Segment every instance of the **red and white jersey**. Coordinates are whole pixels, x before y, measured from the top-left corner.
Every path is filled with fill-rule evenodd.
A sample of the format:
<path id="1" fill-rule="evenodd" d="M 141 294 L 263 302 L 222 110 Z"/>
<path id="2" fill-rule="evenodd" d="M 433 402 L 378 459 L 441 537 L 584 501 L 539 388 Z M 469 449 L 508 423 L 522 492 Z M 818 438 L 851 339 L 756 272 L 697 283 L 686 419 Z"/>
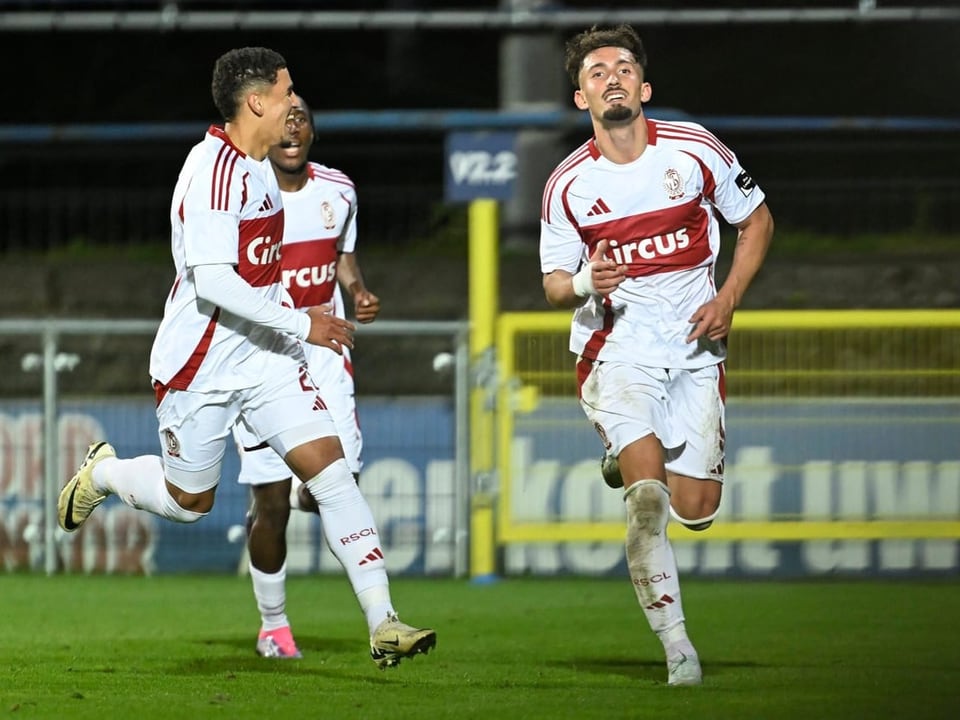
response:
<path id="1" fill-rule="evenodd" d="M 221 126 L 211 126 L 203 140 L 192 148 L 179 175 L 171 204 L 172 252 L 177 275 L 167 299 L 162 320 L 151 351 L 150 372 L 153 379 L 173 388 L 197 391 L 228 390 L 250 387 L 261 384 L 270 352 L 293 345 L 285 335 L 235 316 L 197 297 L 192 268 L 206 264 L 229 264 L 235 266 L 240 277 L 271 302 L 291 304 L 281 282 L 281 243 L 284 230 L 284 215 L 280 191 L 270 161 L 255 161 L 232 144 Z"/>
<path id="2" fill-rule="evenodd" d="M 355 253 L 357 232 L 357 197 L 354 184 L 348 176 L 340 171 L 311 161 L 307 167 L 308 179 L 303 188 L 294 192 L 282 192 L 285 217 L 281 258 L 283 283 L 293 299 L 295 307 L 304 308 L 333 302 L 335 315 L 345 318 L 344 303 L 336 277 L 339 252 Z M 343 357 L 322 346 L 305 346 L 313 378 L 323 390 L 327 384 L 325 380 L 345 370 L 351 371 L 349 349 L 345 347 Z"/>
<path id="3" fill-rule="evenodd" d="M 332 302 L 336 286 L 336 267 L 339 252 L 354 252 L 356 241 L 357 198 L 354 184 L 344 173 L 310 161 L 307 168 L 308 178 L 306 185 L 296 192 L 282 192 L 286 212 L 282 251 L 282 279 L 297 307 L 308 307 Z"/>
<path id="4" fill-rule="evenodd" d="M 687 122 L 665 122 L 647 119 L 648 145 L 638 160 L 620 165 L 602 157 L 593 138 L 568 156 L 549 177 L 543 196 L 540 244 L 541 269 L 544 274 L 560 269 L 575 274 L 602 238 L 609 241 L 607 257 L 627 267 L 627 279 L 608 297 L 591 296 L 573 315 L 569 350 L 588 359 L 613 360 L 661 368 L 699 368 L 724 360 L 724 344 L 703 339 L 691 344 L 684 342 L 692 327 L 688 320 L 698 307 L 715 297 L 714 269 L 720 242 L 718 211 L 731 225 L 745 220 L 764 200 L 764 195 L 728 148 L 702 126 Z"/>

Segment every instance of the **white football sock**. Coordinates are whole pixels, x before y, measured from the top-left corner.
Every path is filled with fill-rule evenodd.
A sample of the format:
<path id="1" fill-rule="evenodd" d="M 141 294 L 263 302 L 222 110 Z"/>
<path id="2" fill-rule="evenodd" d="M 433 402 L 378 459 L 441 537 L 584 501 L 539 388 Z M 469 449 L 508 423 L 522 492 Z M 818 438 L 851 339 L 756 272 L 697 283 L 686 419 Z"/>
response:
<path id="1" fill-rule="evenodd" d="M 392 605 L 388 586 L 378 585 L 359 592 L 357 597 L 365 616 L 371 636 L 380 623 L 396 613 Z"/>
<path id="2" fill-rule="evenodd" d="M 345 570 L 372 631 L 393 610 L 388 589 L 389 584 L 378 533 L 372 513 L 344 459 L 340 458 L 331 464 L 305 484 L 319 505 L 322 528 L 329 547 Z"/>
<path id="3" fill-rule="evenodd" d="M 262 618 L 261 629 L 269 631 L 290 625 L 285 612 L 285 596 L 286 562 L 277 573 L 266 573 L 259 570 L 250 561 L 249 568 L 258 609 Z"/>
<path id="4" fill-rule="evenodd" d="M 187 523 L 195 522 L 207 514 L 194 512 L 181 508 L 168 493 L 160 456 L 144 455 L 132 459 L 104 458 L 94 466 L 92 474 L 93 485 L 98 491 L 116 494 L 128 506 L 146 511 L 163 518 L 178 522 Z"/>
<path id="5" fill-rule="evenodd" d="M 669 491 L 662 482 L 653 479 L 640 481 L 630 486 L 624 493 L 627 515 L 626 556 L 629 571 L 639 603 L 643 609 L 651 629 L 658 634 L 665 633 L 676 627 L 683 628 L 684 619 L 680 597 L 680 589 L 675 557 L 666 532 L 669 510 Z"/>

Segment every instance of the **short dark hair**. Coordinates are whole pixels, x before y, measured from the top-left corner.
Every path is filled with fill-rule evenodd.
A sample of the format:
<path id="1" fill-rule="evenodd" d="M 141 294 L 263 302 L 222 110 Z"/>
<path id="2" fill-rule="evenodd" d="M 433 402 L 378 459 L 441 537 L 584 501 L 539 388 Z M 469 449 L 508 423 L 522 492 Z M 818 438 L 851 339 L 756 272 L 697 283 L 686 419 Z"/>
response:
<path id="1" fill-rule="evenodd" d="M 214 103 L 225 121 L 233 121 L 243 101 L 244 94 L 252 89 L 277 83 L 278 70 L 288 67 L 285 59 L 278 52 L 262 47 L 246 47 L 231 50 L 223 54 L 215 63 L 211 86 Z"/>
<path id="2" fill-rule="evenodd" d="M 613 47 L 624 48 L 632 53 L 636 61 L 642 67 L 645 77 L 647 68 L 647 57 L 641 39 L 633 27 L 627 24 L 622 24 L 615 27 L 603 29 L 595 25 L 588 30 L 582 32 L 567 41 L 565 49 L 565 68 L 575 89 L 580 87 L 579 74 L 586 56 L 597 49 L 604 47 Z"/>

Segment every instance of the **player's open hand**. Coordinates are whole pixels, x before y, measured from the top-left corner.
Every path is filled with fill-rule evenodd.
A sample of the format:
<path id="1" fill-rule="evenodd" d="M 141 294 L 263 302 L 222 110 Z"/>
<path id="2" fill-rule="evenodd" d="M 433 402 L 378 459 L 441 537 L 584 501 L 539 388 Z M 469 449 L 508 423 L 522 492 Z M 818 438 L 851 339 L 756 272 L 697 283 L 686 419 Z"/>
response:
<path id="1" fill-rule="evenodd" d="M 607 239 L 601 239 L 598 243 L 590 257 L 592 283 L 596 294 L 603 295 L 608 295 L 616 290 L 626 277 L 626 265 L 619 265 L 613 260 L 607 259 L 605 255 L 610 243 Z"/>
<path id="2" fill-rule="evenodd" d="M 686 340 L 689 344 L 701 337 L 705 337 L 712 341 L 720 341 L 728 335 L 731 327 L 734 309 L 733 305 L 725 301 L 718 296 L 698 308 L 688 321 L 694 326 Z"/>
<path id="3" fill-rule="evenodd" d="M 357 321 L 366 324 L 374 321 L 380 311 L 380 303 L 379 298 L 368 290 L 364 290 L 354 295 L 354 314 Z"/>
<path id="4" fill-rule="evenodd" d="M 333 313 L 333 306 L 328 304 L 308 308 L 307 313 L 311 321 L 311 328 L 307 339 L 308 343 L 329 348 L 341 355 L 343 346 L 353 349 L 353 335 L 355 327 L 352 323 L 337 317 Z"/>

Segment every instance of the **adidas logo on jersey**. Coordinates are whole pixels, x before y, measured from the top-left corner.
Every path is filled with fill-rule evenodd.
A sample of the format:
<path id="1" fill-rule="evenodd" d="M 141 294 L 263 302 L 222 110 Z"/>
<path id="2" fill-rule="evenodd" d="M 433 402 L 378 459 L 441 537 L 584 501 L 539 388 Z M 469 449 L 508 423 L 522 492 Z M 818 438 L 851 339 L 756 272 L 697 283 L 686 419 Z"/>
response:
<path id="1" fill-rule="evenodd" d="M 269 196 L 266 196 L 264 201 L 258 209 L 258 212 L 266 212 L 273 209 L 274 205 L 271 200 Z"/>
<path id="2" fill-rule="evenodd" d="M 601 215 L 610 213 L 611 211 L 602 198 L 598 198 L 593 205 L 587 215 L 589 217 Z"/>

